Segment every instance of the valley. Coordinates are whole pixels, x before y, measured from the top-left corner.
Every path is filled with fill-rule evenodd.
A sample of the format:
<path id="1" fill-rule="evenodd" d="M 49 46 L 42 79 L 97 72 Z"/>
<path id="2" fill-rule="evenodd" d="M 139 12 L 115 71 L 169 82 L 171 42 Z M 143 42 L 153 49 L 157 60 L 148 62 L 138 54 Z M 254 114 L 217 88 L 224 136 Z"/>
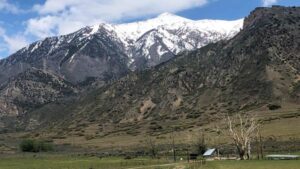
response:
<path id="1" fill-rule="evenodd" d="M 23 141 L 35 143 L 40 147 L 18 162 L 31 164 L 31 160 L 38 160 L 37 164 L 42 164 L 44 159 L 53 158 L 57 159 L 56 155 L 62 155 L 61 167 L 68 167 L 68 161 L 90 161 L 81 163 L 83 168 L 89 167 L 110 166 L 106 162 L 117 160 L 116 164 L 126 162 L 125 158 L 130 158 L 129 166 L 119 168 L 140 167 L 130 163 L 142 158 L 153 157 L 145 162 L 151 168 L 153 164 L 161 163 L 161 168 L 188 168 L 197 167 L 185 162 L 174 163 L 170 161 L 177 152 L 177 159 L 184 158 L 190 153 L 198 153 L 208 148 L 217 148 L 222 156 L 237 156 L 236 141 L 230 135 L 229 119 L 242 115 L 246 116 L 244 123 L 233 123 L 234 128 L 251 126 L 246 118 L 251 116 L 258 123 L 255 133 L 248 133 L 251 144 L 252 159 L 256 159 L 262 151 L 265 155 L 275 153 L 299 154 L 300 148 L 300 7 L 290 7 L 274 6 L 272 7 L 258 7 L 245 18 L 233 21 L 209 20 L 190 20 L 168 13 L 164 13 L 155 18 L 133 23 L 117 24 L 103 24 L 83 28 L 73 33 L 56 37 L 50 37 L 27 46 L 7 58 L 0 60 L 0 153 L 9 156 L 0 160 L 0 169 L 3 162 L 8 164 L 10 159 L 18 158 Z M 235 162 L 208 162 L 207 168 L 240 168 Z M 247 161 L 250 167 L 266 165 L 272 167 L 271 162 L 258 161 Z M 289 169 L 293 169 L 300 161 L 287 164 L 278 162 L 278 166 L 287 165 Z M 46 154 L 38 153 L 47 146 L 55 151 Z M 88 158 L 110 158 L 104 162 Z"/>

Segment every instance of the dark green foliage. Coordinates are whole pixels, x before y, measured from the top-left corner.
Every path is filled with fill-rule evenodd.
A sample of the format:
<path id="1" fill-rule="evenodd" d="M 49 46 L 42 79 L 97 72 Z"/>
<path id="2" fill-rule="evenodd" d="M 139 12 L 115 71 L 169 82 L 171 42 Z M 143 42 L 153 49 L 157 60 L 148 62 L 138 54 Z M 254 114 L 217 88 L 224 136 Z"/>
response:
<path id="1" fill-rule="evenodd" d="M 207 149 L 207 146 L 205 142 L 205 137 L 203 133 L 200 138 L 199 136 L 196 141 L 196 145 L 194 146 L 196 146 L 196 150 L 198 154 L 199 155 L 203 155 Z"/>
<path id="2" fill-rule="evenodd" d="M 154 124 L 156 125 L 152 125 L 148 128 L 154 131 L 162 130 L 162 126 L 158 124 Z"/>
<path id="3" fill-rule="evenodd" d="M 268 106 L 269 110 L 274 110 L 282 108 L 281 107 L 281 105 L 275 104 L 269 104 Z"/>
<path id="4" fill-rule="evenodd" d="M 203 155 L 207 149 L 207 146 L 204 144 L 199 144 L 197 148 L 197 151 L 199 155 Z"/>
<path id="5" fill-rule="evenodd" d="M 22 152 L 44 152 L 53 151 L 53 145 L 51 143 L 39 140 L 25 139 L 27 140 L 23 140 L 20 144 L 20 148 Z"/>
<path id="6" fill-rule="evenodd" d="M 192 111 L 188 113 L 186 117 L 188 119 L 195 119 L 199 117 L 200 117 L 203 112 L 200 112 Z"/>

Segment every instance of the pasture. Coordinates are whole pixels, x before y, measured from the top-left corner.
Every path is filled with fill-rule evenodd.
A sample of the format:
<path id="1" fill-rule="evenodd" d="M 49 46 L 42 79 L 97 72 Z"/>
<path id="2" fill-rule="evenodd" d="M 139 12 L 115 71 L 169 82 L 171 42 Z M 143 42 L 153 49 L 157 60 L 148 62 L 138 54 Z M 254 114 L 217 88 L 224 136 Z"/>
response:
<path id="1" fill-rule="evenodd" d="M 0 169 L 242 169 L 299 169 L 300 164 L 300 160 L 282 161 L 265 160 L 235 161 L 207 161 L 204 165 L 197 162 L 188 163 L 184 161 L 174 163 L 170 160 L 159 159 L 141 158 L 137 158 L 125 160 L 125 159 L 117 157 L 102 158 L 94 157 L 73 156 L 65 155 L 41 155 L 37 156 L 31 155 L 20 155 L 14 156 L 1 157 L 0 162 Z"/>

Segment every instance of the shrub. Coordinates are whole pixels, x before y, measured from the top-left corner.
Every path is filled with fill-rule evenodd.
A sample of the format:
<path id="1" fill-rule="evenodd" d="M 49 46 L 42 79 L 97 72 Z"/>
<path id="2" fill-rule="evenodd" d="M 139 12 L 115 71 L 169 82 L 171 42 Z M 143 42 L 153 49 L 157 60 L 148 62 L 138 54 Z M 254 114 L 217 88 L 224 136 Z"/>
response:
<path id="1" fill-rule="evenodd" d="M 269 104 L 268 106 L 269 110 L 274 110 L 282 108 L 281 107 L 281 105 L 277 104 Z"/>
<path id="2" fill-rule="evenodd" d="M 52 151 L 53 149 L 53 145 L 51 143 L 39 140 L 26 139 L 24 140 L 20 143 L 20 147 L 21 151 L 26 152 L 43 152 Z"/>
<path id="3" fill-rule="evenodd" d="M 130 156 L 125 156 L 124 158 L 125 160 L 129 160 L 133 158 Z"/>
<path id="4" fill-rule="evenodd" d="M 95 138 L 95 135 L 86 135 L 84 136 L 86 140 L 90 140 Z"/>

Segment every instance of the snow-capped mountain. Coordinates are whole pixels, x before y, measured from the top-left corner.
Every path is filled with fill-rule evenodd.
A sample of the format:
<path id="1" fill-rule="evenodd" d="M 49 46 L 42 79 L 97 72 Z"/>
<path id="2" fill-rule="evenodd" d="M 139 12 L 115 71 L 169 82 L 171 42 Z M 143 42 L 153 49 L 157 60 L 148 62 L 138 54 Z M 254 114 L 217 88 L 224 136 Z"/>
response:
<path id="1" fill-rule="evenodd" d="M 175 55 L 185 50 L 192 50 L 223 39 L 229 39 L 239 32 L 243 25 L 243 19 L 231 21 L 215 20 L 200 20 L 196 21 L 188 19 L 168 13 L 164 13 L 155 18 L 144 21 L 124 24 L 116 25 L 103 25 L 109 30 L 113 31 L 123 43 L 127 54 L 131 62 L 129 64 L 132 70 L 145 68 L 154 66 L 171 58 Z M 98 32 L 94 29 L 100 26 L 93 26 L 94 33 Z"/>
<path id="2" fill-rule="evenodd" d="M 87 27 L 73 33 L 57 37 L 51 37 L 34 43 L 22 49 L 5 59 L 0 61 L 0 83 L 4 83 L 7 79 L 25 71 L 28 69 L 35 68 L 46 71 L 64 78 L 66 80 L 76 84 L 91 79 L 98 78 L 107 81 L 119 78 L 124 75 L 129 71 L 127 64 L 129 59 L 125 53 L 124 45 L 115 34 L 104 27 L 100 27 L 97 29 L 97 33 L 93 33 L 94 29 Z"/>
<path id="3" fill-rule="evenodd" d="M 51 37 L 34 43 L 20 50 L 6 59 L 0 61 L 0 83 L 4 82 L 10 77 L 19 74 L 32 67 L 50 72 L 74 83 L 84 82 L 88 79 L 98 78 L 105 81 L 118 78 L 126 74 L 129 70 L 143 69 L 157 65 L 170 59 L 180 52 L 199 48 L 209 43 L 230 38 L 239 32 L 242 27 L 243 19 L 233 21 L 211 20 L 201 20 L 195 21 L 184 18 L 168 13 L 164 13 L 155 18 L 144 21 L 122 24 L 110 24 L 104 23 L 83 28 L 71 34 L 55 37 Z"/>

